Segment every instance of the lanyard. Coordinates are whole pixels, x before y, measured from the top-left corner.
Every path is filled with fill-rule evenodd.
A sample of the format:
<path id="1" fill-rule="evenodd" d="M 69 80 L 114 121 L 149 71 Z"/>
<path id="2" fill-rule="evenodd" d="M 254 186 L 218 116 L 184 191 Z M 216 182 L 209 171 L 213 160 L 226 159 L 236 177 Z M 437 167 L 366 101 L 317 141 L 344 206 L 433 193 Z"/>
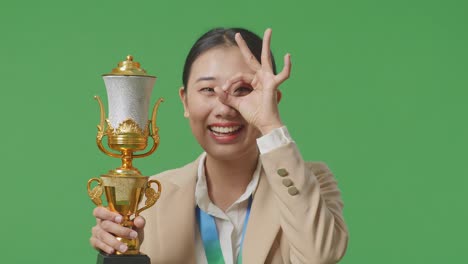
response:
<path id="1" fill-rule="evenodd" d="M 214 217 L 201 210 L 197 205 L 196 210 L 196 215 L 200 230 L 201 237 L 205 251 L 206 258 L 209 264 L 225 264 L 223 257 L 216 225 Z M 250 210 L 252 202 L 252 197 L 250 197 L 249 200 L 245 218 L 242 233 L 240 249 L 239 254 L 237 260 L 237 264 L 242 264 L 242 248 L 246 230 L 247 225 L 250 214 Z"/>

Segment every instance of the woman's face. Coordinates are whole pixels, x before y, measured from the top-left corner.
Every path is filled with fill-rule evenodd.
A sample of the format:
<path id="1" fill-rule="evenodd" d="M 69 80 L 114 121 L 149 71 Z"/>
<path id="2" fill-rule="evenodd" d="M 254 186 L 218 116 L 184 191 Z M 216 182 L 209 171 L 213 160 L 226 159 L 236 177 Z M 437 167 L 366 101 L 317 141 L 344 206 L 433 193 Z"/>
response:
<path id="1" fill-rule="evenodd" d="M 186 92 L 181 87 L 180 95 L 185 111 L 185 116 L 189 119 L 192 132 L 199 143 L 208 154 L 217 159 L 226 160 L 232 160 L 241 158 L 247 155 L 257 155 L 257 151 L 256 138 L 260 137 L 260 132 L 255 128 L 249 125 L 239 113 L 238 111 L 220 102 L 214 90 L 215 87 L 220 87 L 229 79 L 239 72 L 253 73 L 245 62 L 241 53 L 237 46 L 220 46 L 208 50 L 197 58 L 192 65 Z M 236 93 L 239 95 L 245 95 L 250 88 L 248 84 L 244 85 L 238 85 Z"/>

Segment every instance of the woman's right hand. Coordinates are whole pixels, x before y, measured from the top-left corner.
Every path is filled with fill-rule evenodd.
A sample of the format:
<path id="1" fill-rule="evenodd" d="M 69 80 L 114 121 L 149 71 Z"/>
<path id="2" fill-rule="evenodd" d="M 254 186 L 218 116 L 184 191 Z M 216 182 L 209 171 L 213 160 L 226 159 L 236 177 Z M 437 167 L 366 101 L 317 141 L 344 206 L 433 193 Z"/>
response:
<path id="1" fill-rule="evenodd" d="M 127 245 L 117 240 L 115 236 L 133 239 L 137 238 L 140 233 L 140 241 L 142 240 L 143 230 L 145 224 L 145 220 L 143 217 L 139 216 L 134 219 L 135 230 L 121 226 L 120 224 L 123 218 L 120 214 L 111 211 L 104 207 L 101 206 L 94 209 L 93 214 L 95 216 L 97 224 L 92 229 L 92 235 L 90 239 L 91 245 L 98 250 L 100 250 L 110 254 L 114 253 L 115 251 L 124 252 L 128 249 Z"/>

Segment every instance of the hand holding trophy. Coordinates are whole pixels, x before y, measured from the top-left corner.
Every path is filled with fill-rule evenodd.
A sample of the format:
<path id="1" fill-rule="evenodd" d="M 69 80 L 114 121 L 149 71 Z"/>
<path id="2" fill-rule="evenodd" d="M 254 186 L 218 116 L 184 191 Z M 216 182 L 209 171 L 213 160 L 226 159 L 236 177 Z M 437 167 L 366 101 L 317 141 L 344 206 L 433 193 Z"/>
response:
<path id="1" fill-rule="evenodd" d="M 105 193 L 108 209 L 122 216 L 121 226 L 132 229 L 134 225 L 133 220 L 144 210 L 154 205 L 160 196 L 161 192 L 161 184 L 156 180 L 148 180 L 148 177 L 142 175 L 139 170 L 132 165 L 133 158 L 139 158 L 151 155 L 157 148 L 159 144 L 158 128 L 156 124 L 156 117 L 158 108 L 163 99 L 159 99 L 154 106 L 151 120 L 148 120 L 149 101 L 156 77 L 147 75 L 138 62 L 134 62 L 132 56 L 127 56 L 126 60 L 119 63 L 117 68 L 113 69 L 111 73 L 103 75 L 108 96 L 109 110 L 109 118 L 105 120 L 105 111 L 101 98 L 95 95 L 100 107 L 100 122 L 96 142 L 100 150 L 109 156 L 122 159 L 121 167 L 112 170 L 98 178 L 91 178 L 87 183 L 88 195 L 97 206 L 103 206 L 101 196 Z M 138 238 L 116 237 L 118 241 L 126 244 L 128 249 L 124 252 L 117 251 L 115 255 L 98 254 L 98 264 L 134 263 L 139 264 L 149 264 L 150 260 L 146 255 L 142 255 L 139 250 L 140 246 Z M 148 135 L 153 139 L 153 145 L 149 151 L 139 154 L 134 152 L 146 150 L 148 143 Z M 104 136 L 107 136 L 107 144 L 112 151 L 106 149 L 102 142 Z M 137 208 L 145 195 L 146 200 L 144 206 Z M 157 185 L 157 190 L 152 188 L 153 183 Z M 93 182 L 98 183 L 92 188 Z"/>

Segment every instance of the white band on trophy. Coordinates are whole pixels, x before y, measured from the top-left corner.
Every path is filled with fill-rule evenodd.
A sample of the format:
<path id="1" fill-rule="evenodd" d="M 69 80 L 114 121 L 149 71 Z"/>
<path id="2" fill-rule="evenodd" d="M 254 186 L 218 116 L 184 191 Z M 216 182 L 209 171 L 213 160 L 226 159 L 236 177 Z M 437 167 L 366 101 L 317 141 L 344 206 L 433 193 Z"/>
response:
<path id="1" fill-rule="evenodd" d="M 110 123 L 114 129 L 118 128 L 121 123 L 128 119 L 133 119 L 143 131 L 147 128 L 149 104 L 154 84 L 155 84 L 156 78 L 148 78 L 148 76 L 114 76 L 110 75 L 103 77 L 107 89 L 109 110 L 108 118 Z"/>

